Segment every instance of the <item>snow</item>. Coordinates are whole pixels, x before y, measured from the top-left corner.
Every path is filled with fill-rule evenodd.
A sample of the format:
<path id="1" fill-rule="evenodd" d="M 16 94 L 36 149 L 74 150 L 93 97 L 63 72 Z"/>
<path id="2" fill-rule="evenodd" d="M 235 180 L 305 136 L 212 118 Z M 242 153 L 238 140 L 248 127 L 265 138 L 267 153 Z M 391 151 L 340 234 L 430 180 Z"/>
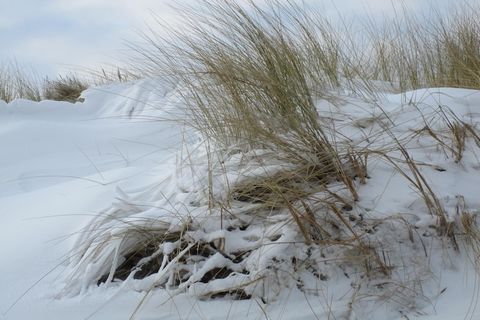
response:
<path id="1" fill-rule="evenodd" d="M 396 243 L 388 254 L 394 263 L 417 264 L 415 268 L 398 268 L 392 277 L 404 282 L 420 280 L 416 293 L 376 279 L 369 283 L 349 273 L 354 268 L 346 263 L 342 272 L 333 261 L 340 253 L 331 247 L 306 256 L 304 244 L 298 243 L 298 232 L 285 224 L 288 214 L 269 215 L 268 223 L 253 224 L 247 213 L 259 208 L 238 203 L 232 204 L 238 219 L 226 219 L 223 231 L 216 216 L 208 213 L 209 198 L 226 199 L 226 183 L 275 173 L 283 164 L 267 153 L 242 154 L 234 150 L 209 164 L 196 135 L 183 127 L 185 112 L 173 88 L 165 81 L 154 79 L 88 89 L 83 93 L 84 103 L 14 101 L 8 104 L 0 101 L 0 258 L 0 319 L 145 319 L 422 319 L 435 320 L 480 318 L 480 311 L 475 308 L 478 296 L 478 276 L 465 249 L 457 252 L 419 235 L 437 222 L 405 178 L 383 158 L 371 159 L 367 184 L 358 187 L 359 199 L 351 215 L 364 215 L 371 219 L 380 219 L 394 215 L 412 223 L 416 228 L 412 243 Z M 413 130 L 420 130 L 427 124 L 435 130 L 445 130 L 449 119 L 457 118 L 474 126 L 480 123 L 480 91 L 448 88 L 430 88 L 399 94 L 383 94 L 374 104 L 346 95 L 339 106 L 319 100 L 318 109 L 322 116 L 336 118 L 338 131 L 349 137 L 355 146 L 381 149 L 392 143 L 391 132 L 408 147 L 416 161 L 427 164 L 421 168 L 444 207 L 450 220 L 455 221 L 460 202 L 475 215 L 480 209 L 478 190 L 480 175 L 479 150 L 472 138 L 468 138 L 463 158 L 459 163 L 430 138 L 420 135 L 414 139 L 407 139 Z M 214 244 L 225 251 L 202 261 L 192 262 L 195 274 L 176 290 L 168 291 L 155 287 L 166 280 L 174 265 L 187 248 L 169 261 L 165 257 L 181 247 L 177 242 L 166 242 L 156 252 L 164 257 L 158 273 L 139 279 L 97 285 L 90 280 L 108 272 L 119 260 L 115 252 L 133 245 L 136 238 L 125 236 L 125 225 L 162 227 L 177 232 L 188 218 L 201 223 L 204 228 L 185 233 L 194 240 Z M 300 263 L 294 267 L 304 270 L 296 284 L 286 272 L 271 271 L 272 263 L 283 267 L 292 256 L 315 260 L 322 268 L 321 282 L 308 272 L 308 265 Z M 410 232 L 401 223 L 387 222 L 368 238 L 372 243 L 394 243 Z M 246 300 L 202 299 L 211 293 L 242 285 L 254 298 Z M 234 275 L 204 283 L 199 281 L 214 266 L 229 267 Z M 223 255 L 249 249 L 253 253 L 242 262 L 233 263 Z M 112 239 L 108 244 L 92 249 L 92 236 L 101 244 L 102 239 Z M 211 190 L 206 189 L 206 172 L 211 172 Z M 259 272 L 247 276 L 241 272 L 245 268 Z M 396 303 L 379 298 L 390 295 Z M 255 285 L 259 278 L 266 278 L 262 285 Z M 179 160 L 191 158 L 187 165 Z M 348 307 L 354 301 L 358 307 Z"/>

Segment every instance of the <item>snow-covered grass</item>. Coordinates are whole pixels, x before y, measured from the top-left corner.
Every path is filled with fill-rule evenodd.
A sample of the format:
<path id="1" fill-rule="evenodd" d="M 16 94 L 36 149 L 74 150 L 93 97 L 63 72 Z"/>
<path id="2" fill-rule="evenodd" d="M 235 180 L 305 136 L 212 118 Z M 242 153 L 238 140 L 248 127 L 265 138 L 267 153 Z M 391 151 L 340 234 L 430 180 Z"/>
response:
<path id="1" fill-rule="evenodd" d="M 480 90 L 473 83 L 477 56 L 465 44 L 458 45 L 470 54 L 454 72 L 455 78 L 431 78 L 419 66 L 391 65 L 391 74 L 374 77 L 373 64 L 352 58 L 356 48 L 343 51 L 346 44 L 328 23 L 294 5 L 274 4 L 266 9 L 251 3 L 248 9 L 233 2 L 217 2 L 183 17 L 190 29 L 173 33 L 174 39 L 150 38 L 151 49 L 138 49 L 152 63 L 145 66 L 151 74 L 160 70 L 162 77 L 89 89 L 82 94 L 83 104 L 44 101 L 39 103 L 17 100 L 7 104 L 0 102 L 0 146 L 4 151 L 0 207 L 8 226 L 0 235 L 2 257 L 9 257 L 0 267 L 1 275 L 18 275 L 2 281 L 6 289 L 1 291 L 0 306 L 6 319 L 77 317 L 105 319 L 204 319 L 315 319 L 456 319 L 480 316 L 476 309 L 479 268 L 479 154 Z M 478 21 L 463 19 L 472 28 L 459 34 L 459 42 L 468 34 L 469 44 L 478 40 Z M 452 30 L 441 20 L 450 38 L 462 20 L 457 17 Z M 437 84 L 477 88 L 473 89 L 423 87 Z M 416 68 L 419 83 L 403 75 Z M 394 86 L 397 91 L 412 87 L 417 89 L 395 93 L 380 89 Z M 401 65 L 413 57 L 398 53 Z M 419 52 L 408 40 L 403 48 Z M 443 67 L 434 63 L 428 66 L 441 73 Z M 28 231 L 19 240 L 15 233 L 22 229 Z"/>

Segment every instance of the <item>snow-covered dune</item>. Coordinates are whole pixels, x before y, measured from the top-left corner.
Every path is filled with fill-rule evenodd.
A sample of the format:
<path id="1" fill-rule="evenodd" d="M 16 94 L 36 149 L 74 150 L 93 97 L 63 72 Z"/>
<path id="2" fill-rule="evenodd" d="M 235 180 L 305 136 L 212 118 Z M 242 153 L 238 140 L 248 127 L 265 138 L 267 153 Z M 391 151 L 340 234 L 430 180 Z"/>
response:
<path id="1" fill-rule="evenodd" d="M 178 168 L 177 156 L 186 144 L 195 142 L 194 137 L 186 135 L 182 122 L 185 113 L 174 90 L 165 82 L 155 79 L 88 89 L 83 95 L 84 103 L 16 100 L 8 104 L 0 102 L 0 319 L 129 319 L 146 296 L 133 281 L 107 286 L 86 285 L 79 289 L 80 295 L 63 295 L 62 280 L 73 267 L 66 265 L 78 255 L 76 241 L 84 236 L 82 228 L 117 203 L 128 198 L 130 194 L 146 193 L 178 194 L 170 205 L 176 209 L 185 198 L 185 208 L 189 206 L 188 192 L 175 189 L 190 180 L 172 182 Z M 436 249 L 440 253 L 429 256 L 433 274 L 407 275 L 426 278 L 415 293 L 415 304 L 395 306 L 375 301 L 369 296 L 356 296 L 348 278 L 333 272 L 328 283 L 314 294 L 308 295 L 294 287 L 284 289 L 272 302 L 266 304 L 260 299 L 234 301 L 226 299 L 200 302 L 192 291 L 171 297 L 169 292 L 159 289 L 147 292 L 148 299 L 136 315 L 136 319 L 310 319 L 422 319 L 437 320 L 462 319 L 466 314 L 473 319 L 480 319 L 480 311 L 476 310 L 478 277 L 466 256 Z M 391 138 L 384 129 L 386 125 L 398 137 L 404 137 L 428 123 L 434 128 L 442 128 L 438 106 L 453 111 L 458 119 L 477 127 L 480 121 L 480 90 L 438 89 L 419 90 L 400 95 L 385 94 L 374 104 L 346 97 L 336 106 L 320 102 L 318 108 L 320 115 L 334 117 L 341 125 L 336 129 L 354 142 L 374 148 L 389 144 Z M 428 178 L 447 211 L 454 220 L 460 198 L 473 213 L 479 213 L 480 153 L 471 139 L 467 141 L 463 161 L 459 163 L 430 140 L 420 136 L 415 140 L 408 140 L 409 148 L 417 161 L 428 164 L 422 172 Z M 420 230 L 430 223 L 427 210 L 418 195 L 398 172 L 380 161 L 374 161 L 369 169 L 370 180 L 359 188 L 359 207 L 377 218 L 395 213 L 411 220 Z M 358 298 L 364 309 L 349 310 L 349 304 Z M 237 165 L 233 157 L 222 163 L 222 169 Z M 81 269 L 86 279 L 93 270 Z M 418 247 L 418 252 L 435 249 Z M 226 178 L 219 173 L 218 180 Z M 402 314 L 407 309 L 413 313 Z"/>

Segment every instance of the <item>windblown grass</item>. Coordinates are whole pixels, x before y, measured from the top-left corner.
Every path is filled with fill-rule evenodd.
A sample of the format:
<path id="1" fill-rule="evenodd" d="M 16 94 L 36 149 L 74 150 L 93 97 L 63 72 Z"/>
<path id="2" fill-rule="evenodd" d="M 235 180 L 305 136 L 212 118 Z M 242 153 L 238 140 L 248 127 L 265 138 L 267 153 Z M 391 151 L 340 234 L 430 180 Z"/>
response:
<path id="1" fill-rule="evenodd" d="M 19 98 L 37 101 L 41 101 L 41 82 L 34 72 L 30 71 L 30 72 L 23 68 L 16 62 L 10 62 L 12 63 L 7 63 L 0 66 L 0 99 L 9 102 L 15 99 Z"/>
<path id="2" fill-rule="evenodd" d="M 336 143 L 334 135 L 326 121 L 322 121 L 316 109 L 316 101 L 321 100 L 336 102 L 330 91 L 340 88 L 342 71 L 350 68 L 342 57 L 340 38 L 327 20 L 313 18 L 300 7 L 290 3 L 285 5 L 275 2 L 265 8 L 251 1 L 248 8 L 235 2 L 204 2 L 202 11 L 187 11 L 182 17 L 188 26 L 184 31 L 170 30 L 172 39 L 149 38 L 152 50 L 139 51 L 151 64 L 146 66 L 154 70 L 159 67 L 164 74 L 172 75 L 182 86 L 180 92 L 190 112 L 188 124 L 196 128 L 219 149 L 238 148 L 244 152 L 260 149 L 272 154 L 292 168 L 260 181 L 256 179 L 235 187 L 232 193 L 233 199 L 261 202 L 267 207 L 282 207 L 288 209 L 307 241 L 319 236 L 309 234 L 313 229 L 304 225 L 314 223 L 300 218 L 292 203 L 317 191 L 318 187 L 339 180 L 350 193 L 352 201 L 358 198 L 355 185 L 349 146 Z"/>
<path id="3" fill-rule="evenodd" d="M 477 4 L 462 2 L 461 4 L 453 5 L 447 8 L 448 14 L 438 12 L 433 9 L 429 16 L 414 15 L 399 11 L 399 16 L 387 22 L 378 25 L 372 24 L 369 29 L 369 43 L 372 48 L 372 55 L 370 69 L 372 78 L 393 83 L 402 91 L 426 87 L 443 87 L 480 88 L 480 9 Z"/>

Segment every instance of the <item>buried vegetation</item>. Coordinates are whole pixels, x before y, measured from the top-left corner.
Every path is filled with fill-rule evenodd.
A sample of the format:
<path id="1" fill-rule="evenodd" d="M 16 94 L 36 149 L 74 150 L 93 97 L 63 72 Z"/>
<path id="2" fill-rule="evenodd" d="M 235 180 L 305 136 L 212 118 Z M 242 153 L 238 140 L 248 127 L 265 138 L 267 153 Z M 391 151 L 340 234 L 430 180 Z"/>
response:
<path id="1" fill-rule="evenodd" d="M 309 14 L 300 7 L 275 3 L 266 9 L 251 2 L 247 8 L 234 2 L 204 3 L 204 11 L 183 15 L 189 25 L 188 31 L 173 32 L 173 39 L 149 38 L 150 47 L 137 50 L 152 63 L 146 66 L 149 72 L 161 72 L 173 77 L 188 112 L 187 124 L 200 133 L 205 151 L 188 146 L 179 172 L 166 182 L 135 196 L 122 198 L 86 228 L 78 241 L 64 293 L 79 294 L 93 284 L 105 285 L 122 280 L 130 283 L 136 290 L 148 292 L 158 287 L 168 289 L 171 295 L 188 292 L 200 298 L 227 296 L 236 299 L 259 297 L 265 302 L 273 300 L 287 287 L 295 287 L 308 294 L 319 294 L 321 288 L 347 282 L 353 293 L 347 309 L 361 313 L 361 303 L 372 298 L 388 300 L 400 313 L 411 312 L 431 299 L 422 288 L 438 266 L 430 264 L 443 252 L 478 256 L 477 212 L 467 209 L 463 195 L 444 195 L 441 182 L 452 174 L 442 166 L 473 168 L 480 140 L 475 116 L 466 111 L 451 109 L 435 100 L 392 102 L 376 91 L 373 80 L 389 81 L 398 90 L 438 85 L 478 88 L 476 63 L 480 53 L 467 46 L 480 40 L 478 20 L 465 19 L 468 29 L 461 29 L 459 15 L 452 21 L 441 21 L 430 39 L 409 39 L 402 43 L 371 39 L 375 49 L 368 57 L 373 63 L 364 63 L 367 57 L 354 57 L 352 48 L 345 49 L 346 40 L 325 20 Z M 385 190 L 398 193 L 398 198 L 409 205 L 400 206 L 381 200 L 389 196 Z M 454 65 L 449 48 L 470 54 Z M 446 41 L 458 30 L 466 32 L 451 41 Z M 421 57 L 413 62 L 410 58 L 413 52 Z"/>

